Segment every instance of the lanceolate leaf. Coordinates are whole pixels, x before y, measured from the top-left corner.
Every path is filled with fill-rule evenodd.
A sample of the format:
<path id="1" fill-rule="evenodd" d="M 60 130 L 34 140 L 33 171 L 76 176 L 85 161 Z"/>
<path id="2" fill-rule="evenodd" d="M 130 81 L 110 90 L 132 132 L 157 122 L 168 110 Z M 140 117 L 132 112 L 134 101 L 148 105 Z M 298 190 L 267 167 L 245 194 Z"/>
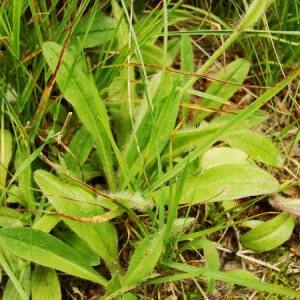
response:
<path id="1" fill-rule="evenodd" d="M 245 234 L 241 236 L 240 240 L 244 246 L 252 250 L 257 251 L 268 251 L 276 248 L 289 239 L 294 227 L 296 218 L 286 213 L 282 213 L 276 217 L 257 226 Z"/>
<path id="2" fill-rule="evenodd" d="M 17 256 L 44 266 L 62 271 L 63 272 L 98 283 L 105 286 L 107 283 L 106 279 L 104 278 L 93 269 L 85 264 L 84 260 L 70 247 L 58 239 L 51 235 L 31 228 L 0 228 L 0 245 L 6 250 Z"/>
<path id="3" fill-rule="evenodd" d="M 94 145 L 94 140 L 90 133 L 84 128 L 86 127 L 81 127 L 74 135 L 68 147 L 70 151 L 65 154 L 65 161 L 67 169 L 73 174 L 79 178 L 83 178 L 82 169 L 83 165 L 87 159 Z"/>
<path id="4" fill-rule="evenodd" d="M 232 200 L 252 196 L 264 194 L 271 194 L 278 190 L 279 185 L 276 179 L 271 175 L 265 171 L 255 166 L 248 164 L 235 164 L 231 165 L 223 165 L 211 168 L 199 174 L 192 177 L 187 180 L 182 194 L 181 203 L 193 204 L 210 201 L 217 201 Z M 165 198 L 169 194 L 166 188 Z"/>
<path id="5" fill-rule="evenodd" d="M 214 147 L 203 154 L 201 161 L 201 166 L 203 169 L 207 169 L 215 167 L 220 165 L 231 164 L 248 164 L 247 158 L 248 158 L 246 153 L 238 149 L 226 147 Z"/>
<path id="6" fill-rule="evenodd" d="M 217 81 L 211 83 L 206 91 L 207 93 L 212 95 L 221 97 L 225 101 L 229 99 L 239 89 L 239 85 L 241 85 L 246 78 L 250 67 L 250 63 L 245 59 L 241 58 L 232 62 L 224 67 L 215 77 L 223 82 Z M 209 99 L 203 99 L 200 105 L 212 109 L 218 109 L 222 105 L 220 102 L 216 102 Z M 201 121 L 201 120 L 211 113 L 209 112 L 203 111 L 198 114 L 196 118 L 197 122 Z M 228 83 L 225 82 L 228 81 Z"/>
<path id="7" fill-rule="evenodd" d="M 61 300 L 61 293 L 60 286 L 57 274 L 55 270 L 48 268 L 40 266 L 36 266 L 35 270 L 33 272 L 31 281 L 32 299 L 33 300 L 41 300 L 39 299 L 48 300 Z"/>
<path id="8" fill-rule="evenodd" d="M 239 130 L 233 131 L 225 135 L 222 139 L 223 140 L 228 143 L 231 147 L 238 148 L 242 150 L 255 160 L 274 166 L 278 167 L 282 167 L 283 160 L 278 149 L 275 146 L 268 138 L 263 135 L 247 129 L 242 129 L 244 130 Z"/>
<path id="9" fill-rule="evenodd" d="M 130 286 L 134 285 L 139 282 L 144 281 L 152 272 L 161 254 L 163 247 L 163 230 L 153 235 L 145 238 L 138 244 L 130 260 L 127 273 L 125 275 L 123 283 L 124 283 L 124 286 Z"/>
<path id="10" fill-rule="evenodd" d="M 57 77 L 57 83 L 64 97 L 72 104 L 83 124 L 95 140 L 101 163 L 109 185 L 111 189 L 115 189 L 115 178 L 113 168 L 113 160 L 112 156 L 111 141 L 113 144 L 113 138 L 109 126 L 109 120 L 103 103 L 98 93 L 96 86 L 92 79 L 85 74 L 73 55 L 70 53 L 65 53 L 60 65 Z M 43 53 L 48 64 L 53 73 L 58 65 L 60 55 L 62 51 L 62 47 L 54 42 L 45 42 L 43 45 Z"/>
<path id="11" fill-rule="evenodd" d="M 86 217 L 101 216 L 104 212 L 103 208 L 99 206 L 93 195 L 83 188 L 70 182 L 66 182 L 46 171 L 39 170 L 34 173 L 34 178 L 37 183 L 53 206 L 58 212 L 77 217 Z M 113 225 L 107 222 L 99 224 L 95 223 L 86 223 L 68 219 L 64 219 L 64 222 L 82 239 L 87 243 L 92 250 L 105 260 L 111 271 L 115 272 L 118 268 L 117 233 Z"/>
<path id="12" fill-rule="evenodd" d="M 75 43 L 77 38 L 84 45 L 81 45 L 85 48 L 93 47 L 101 45 L 110 41 L 114 38 L 114 34 L 117 27 L 117 23 L 116 19 L 104 15 L 101 11 L 97 11 L 96 15 L 88 14 L 88 16 L 81 20 L 76 27 L 73 39 Z"/>

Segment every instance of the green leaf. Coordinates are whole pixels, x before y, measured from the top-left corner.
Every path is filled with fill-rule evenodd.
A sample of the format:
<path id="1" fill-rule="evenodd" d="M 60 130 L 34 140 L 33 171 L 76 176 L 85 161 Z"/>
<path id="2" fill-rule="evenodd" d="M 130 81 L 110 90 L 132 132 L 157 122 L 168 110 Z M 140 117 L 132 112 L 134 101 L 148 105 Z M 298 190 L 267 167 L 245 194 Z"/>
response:
<path id="1" fill-rule="evenodd" d="M 75 233 L 68 231 L 63 231 L 56 233 L 60 240 L 61 240 L 71 247 L 85 260 L 86 264 L 91 266 L 95 266 L 100 264 L 100 260 L 98 255 L 88 247 L 87 243 L 76 235 Z"/>
<path id="2" fill-rule="evenodd" d="M 246 153 L 238 149 L 231 148 L 227 147 L 215 147 L 211 149 L 204 153 L 201 160 L 201 167 L 205 170 L 215 167 L 228 164 L 230 165 L 237 164 L 248 164 L 247 158 L 248 158 Z"/>
<path id="3" fill-rule="evenodd" d="M 87 160 L 89 155 L 92 150 L 94 145 L 94 141 L 92 137 L 87 130 L 82 126 L 74 135 L 68 147 L 69 151 L 66 153 L 64 158 L 66 166 L 69 172 L 79 178 L 83 178 L 82 169 L 83 165 Z"/>
<path id="4" fill-rule="evenodd" d="M 61 300 L 62 297 L 61 292 L 60 285 L 56 271 L 52 269 L 40 266 L 36 266 L 32 274 L 31 284 L 32 300 L 38 300 L 42 299 L 45 300 Z"/>
<path id="5" fill-rule="evenodd" d="M 216 131 L 222 131 L 225 126 L 232 120 L 232 116 L 222 116 L 215 119 L 208 123 L 202 122 L 198 128 L 194 128 L 182 130 L 174 132 L 171 145 L 172 149 L 172 156 L 175 157 L 193 149 L 198 146 L 205 144 L 207 139 L 214 135 Z M 265 120 L 265 115 L 255 115 L 249 117 L 240 124 L 239 128 L 245 128 L 254 126 L 260 123 Z M 226 132 L 229 133 L 228 134 L 238 129 L 233 129 Z M 167 155 L 166 150 L 164 154 L 164 160 Z M 168 149 L 169 147 L 165 148 Z"/>
<path id="6" fill-rule="evenodd" d="M 163 248 L 163 236 L 164 232 L 160 231 L 151 236 L 145 238 L 139 242 L 130 260 L 127 272 L 124 277 L 123 282 L 124 286 L 133 286 L 139 282 L 146 280 L 153 270 L 157 262 L 161 255 Z"/>
<path id="7" fill-rule="evenodd" d="M 123 294 L 122 296 L 122 300 L 138 300 L 137 296 L 132 293 L 128 293 L 130 292 Z"/>
<path id="8" fill-rule="evenodd" d="M 11 261 L 8 261 L 7 256 L 8 256 L 6 252 L 4 256 L 4 252 L 3 249 L 0 249 L 0 261 L 1 267 L 5 272 L 9 278 L 9 280 L 13 285 L 18 294 L 22 300 L 26 300 L 30 298 L 24 290 L 19 280 L 14 273 L 15 270 L 12 269 L 16 269 L 11 266 Z"/>
<path id="9" fill-rule="evenodd" d="M 211 168 L 203 172 L 188 179 L 185 184 L 180 203 L 193 204 L 211 201 L 219 201 L 239 199 L 246 197 L 273 193 L 279 189 L 279 185 L 276 179 L 270 174 L 258 167 L 246 164 L 236 164 L 232 165 L 223 165 Z M 167 198 L 168 192 L 167 188 L 162 192 L 157 192 L 157 194 L 167 192 L 163 195 Z"/>
<path id="10" fill-rule="evenodd" d="M 175 281 L 189 279 L 193 279 L 196 277 L 208 278 L 209 277 L 229 283 L 252 288 L 260 291 L 272 293 L 289 297 L 300 297 L 300 292 L 280 285 L 263 282 L 255 278 L 251 278 L 250 276 L 245 276 L 245 274 L 240 274 L 236 272 L 223 272 L 214 270 L 210 270 L 206 268 L 201 268 L 181 263 L 172 262 L 163 264 L 184 273 L 179 273 L 165 277 L 160 277 L 157 279 L 150 279 L 149 283 L 155 284 Z"/>
<path id="11" fill-rule="evenodd" d="M 259 282 L 259 279 L 255 274 L 251 272 L 246 270 L 247 269 L 232 269 L 234 270 L 226 271 L 226 274 L 228 274 L 228 276 L 236 276 L 240 278 L 245 278 L 245 280 L 258 280 Z"/>
<path id="12" fill-rule="evenodd" d="M 66 273 L 85 279 L 96 282 L 104 286 L 107 284 L 107 280 L 90 267 L 86 265 L 85 261 L 70 247 L 58 239 L 51 235 L 31 228 L 0 228 L 0 245 L 6 250 L 19 257 L 36 263 L 40 265 L 59 270 Z"/>
<path id="13" fill-rule="evenodd" d="M 35 207 L 35 200 L 33 195 L 32 180 L 32 173 L 30 159 L 29 161 L 30 155 L 30 148 L 28 144 L 25 140 L 24 138 L 20 138 L 17 149 L 16 148 L 15 168 L 16 170 L 20 169 L 21 171 L 16 173 L 19 173 L 17 177 L 18 185 L 22 195 L 21 199 L 24 199 L 24 205 L 30 209 L 34 209 Z M 26 161 L 27 161 L 27 165 L 21 170 L 21 165 Z"/>
<path id="14" fill-rule="evenodd" d="M 240 240 L 243 246 L 255 251 L 268 251 L 276 248 L 289 239 L 294 227 L 296 218 L 286 213 L 282 213 L 274 218 L 263 223 L 255 227 L 245 234 L 241 236 Z"/>
<path id="15" fill-rule="evenodd" d="M 231 147 L 240 149 L 248 154 L 253 159 L 270 165 L 278 167 L 282 167 L 283 163 L 283 159 L 279 151 L 275 146 L 268 138 L 263 135 L 247 129 L 233 131 L 227 134 L 225 134 L 222 140 L 229 144 Z"/>
<path id="16" fill-rule="evenodd" d="M 99 205 L 94 196 L 85 189 L 80 186 L 64 181 L 50 173 L 38 169 L 34 174 L 34 178 L 35 180 L 57 212 L 76 217 L 89 217 L 100 216 L 104 214 L 104 210 Z M 63 220 L 77 235 L 87 243 L 92 250 L 105 260 L 111 271 L 114 272 L 118 270 L 119 266 L 118 261 L 117 238 L 117 234 L 115 228 L 112 224 L 107 222 L 103 223 L 86 223 L 75 220 L 63 219 Z"/>
<path id="17" fill-rule="evenodd" d="M 17 210 L 15 209 L 2 206 L 0 209 L 0 226 L 3 227 L 18 227 L 22 226 L 22 222 L 23 214 Z"/>
<path id="18" fill-rule="evenodd" d="M 220 81 L 213 81 L 209 86 L 206 91 L 208 94 L 220 97 L 225 100 L 229 100 L 240 87 L 239 87 L 243 82 L 245 80 L 250 68 L 250 64 L 245 58 L 241 58 L 234 61 L 227 65 L 217 74 L 212 76 Z M 201 102 L 201 106 L 212 109 L 217 109 L 221 107 L 222 103 L 213 101 L 210 99 L 203 98 Z M 202 111 L 196 116 L 196 123 L 202 120 L 212 112 Z M 228 81 L 228 83 L 225 82 Z"/>
<path id="19" fill-rule="evenodd" d="M 32 226 L 32 228 L 48 233 L 59 223 L 61 219 L 57 216 L 53 215 L 48 215 L 46 214 L 36 220 Z"/>
<path id="20" fill-rule="evenodd" d="M 132 128 L 130 112 L 130 105 L 133 112 L 135 108 L 134 102 L 135 96 L 135 85 L 131 84 L 129 88 L 128 81 L 133 82 L 135 81 L 134 76 L 134 68 L 130 66 L 130 69 L 124 69 L 120 70 L 120 75 L 115 77 L 108 88 L 108 95 L 110 108 L 110 112 L 112 117 L 113 124 L 116 129 L 115 134 L 117 138 L 118 144 L 120 147 L 124 147 L 128 141 L 129 136 Z M 131 99 L 127 99 L 130 94 Z M 124 102 L 124 98 L 129 100 L 125 101 Z"/>
<path id="21" fill-rule="evenodd" d="M 116 184 L 113 166 L 113 160 L 112 156 L 111 143 L 114 143 L 112 134 L 109 125 L 109 119 L 104 104 L 100 98 L 94 81 L 84 73 L 80 65 L 76 60 L 76 56 L 66 52 L 63 57 L 60 63 L 59 69 L 56 80 L 59 87 L 63 95 L 73 106 L 83 124 L 95 140 L 100 160 L 110 188 L 114 189 Z M 55 72 L 63 48 L 59 45 L 53 42 L 45 42 L 43 45 L 43 54 L 52 72 Z"/>
<path id="22" fill-rule="evenodd" d="M 19 258 L 16 265 L 16 268 L 14 268 L 14 273 L 16 276 L 19 282 L 26 293 L 28 295 L 26 299 L 29 299 L 30 291 L 30 283 L 31 271 L 29 262 L 21 261 Z M 3 293 L 2 300 L 9 300 L 13 299 L 16 300 L 20 300 L 24 299 L 22 295 L 22 293 L 21 295 L 11 279 L 9 279 L 6 285 Z"/>
<path id="23" fill-rule="evenodd" d="M 141 168 L 144 168 L 145 160 L 149 166 L 157 159 L 169 140 L 177 118 L 179 108 L 180 100 L 179 94 L 176 90 L 176 79 L 174 82 L 170 76 L 165 75 L 160 83 L 162 88 L 164 88 L 164 83 L 169 81 L 173 82 L 173 86 L 169 91 L 167 98 L 161 98 L 160 89 L 159 88 L 155 96 L 155 106 L 153 112 L 150 107 L 145 107 L 143 103 L 140 109 L 142 110 L 137 112 L 137 119 L 135 125 L 134 131 L 126 148 L 124 154 L 127 164 L 130 168 L 130 173 L 132 177 L 141 172 Z"/>
<path id="24" fill-rule="evenodd" d="M 205 262 L 208 270 L 217 271 L 219 270 L 220 266 L 220 261 L 218 252 L 216 247 L 216 243 L 212 242 L 204 237 L 203 238 L 195 240 L 187 244 L 184 248 L 185 249 L 195 250 L 196 249 L 203 249 Z M 215 287 L 215 281 L 213 277 L 212 278 L 208 278 L 208 285 L 207 290 L 208 288 L 209 293 L 212 293 Z"/>
<path id="25" fill-rule="evenodd" d="M 76 43 L 77 38 L 82 44 L 81 46 L 84 48 L 89 48 L 97 46 L 102 45 L 110 41 L 114 38 L 117 27 L 117 23 L 115 19 L 107 16 L 99 10 L 94 14 L 90 14 L 84 18 L 81 18 L 77 25 L 73 34 L 72 40 Z"/>
<path id="26" fill-rule="evenodd" d="M 12 137 L 11 133 L 7 130 L 3 129 L 5 130 L 0 130 L 0 189 L 4 188 L 6 184 L 6 179 L 8 168 L 8 166 L 12 156 Z"/>
<path id="27" fill-rule="evenodd" d="M 221 139 L 223 134 L 230 131 L 239 126 L 261 107 L 293 80 L 300 75 L 300 69 L 295 70 L 297 71 L 291 73 L 285 78 L 281 81 L 277 83 L 271 88 L 266 91 L 246 108 L 244 109 L 236 115 L 227 123 L 221 128 L 218 129 L 211 133 L 204 141 L 204 143 L 198 144 L 196 148 L 187 155 L 174 167 L 169 169 L 166 173 L 162 174 L 155 178 L 148 189 L 151 192 L 162 186 L 172 178 L 176 177 L 186 166 L 187 162 L 191 163 L 195 160 L 206 151 L 217 141 Z M 203 71 L 207 66 L 202 66 L 201 71 Z M 190 83 L 185 86 L 189 87 Z M 191 84 L 193 81 L 191 79 Z"/>
<path id="28" fill-rule="evenodd" d="M 300 215 L 300 198 L 286 198 L 277 194 L 278 195 L 276 195 L 269 199 L 269 203 L 274 207 L 288 213 L 299 217 Z"/>

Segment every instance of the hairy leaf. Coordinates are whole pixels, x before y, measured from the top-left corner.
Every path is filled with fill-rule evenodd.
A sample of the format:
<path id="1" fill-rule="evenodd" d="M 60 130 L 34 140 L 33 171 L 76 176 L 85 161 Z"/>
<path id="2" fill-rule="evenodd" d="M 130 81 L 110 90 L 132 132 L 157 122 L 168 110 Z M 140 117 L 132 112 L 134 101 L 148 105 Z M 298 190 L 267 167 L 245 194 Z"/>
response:
<path id="1" fill-rule="evenodd" d="M 279 184 L 273 176 L 265 171 L 255 166 L 248 164 L 236 164 L 232 165 L 222 165 L 208 169 L 203 172 L 192 177 L 187 180 L 182 194 L 181 203 L 193 204 L 211 201 L 217 201 L 232 200 L 246 197 L 273 193 L 279 189 Z M 166 198 L 168 195 L 168 189 L 165 189 L 165 194 L 163 194 Z M 159 191 L 157 194 L 164 193 Z"/>
<path id="2" fill-rule="evenodd" d="M 125 275 L 123 283 L 128 286 L 134 285 L 139 282 L 143 281 L 148 278 L 148 277 L 152 272 L 161 254 L 163 247 L 163 230 L 153 235 L 146 238 L 139 242 L 130 260 L 127 272 Z"/>
<path id="3" fill-rule="evenodd" d="M 268 138 L 263 135 L 247 129 L 233 131 L 225 135 L 222 139 L 232 147 L 240 149 L 247 153 L 251 157 L 255 160 L 277 167 L 281 167 L 283 163 L 283 159 L 279 151 L 272 142 Z"/>
<path id="4" fill-rule="evenodd" d="M 34 178 L 37 183 L 51 203 L 57 212 L 76 217 L 86 217 L 101 216 L 104 212 L 103 208 L 99 206 L 94 196 L 85 189 L 77 185 L 64 181 L 50 173 L 38 169 L 34 174 Z M 117 233 L 113 225 L 107 222 L 99 224 L 95 223 L 86 223 L 65 218 L 64 221 L 77 235 L 87 243 L 92 250 L 105 260 L 111 271 L 116 271 L 118 268 Z"/>

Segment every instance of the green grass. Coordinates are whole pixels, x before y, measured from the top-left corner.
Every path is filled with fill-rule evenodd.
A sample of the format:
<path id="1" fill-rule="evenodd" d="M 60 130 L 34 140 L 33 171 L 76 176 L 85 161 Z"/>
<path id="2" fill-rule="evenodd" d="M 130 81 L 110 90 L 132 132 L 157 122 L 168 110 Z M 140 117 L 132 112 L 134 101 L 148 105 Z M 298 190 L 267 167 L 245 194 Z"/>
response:
<path id="1" fill-rule="evenodd" d="M 299 112 L 297 79 L 300 73 L 297 59 L 299 52 L 299 6 L 296 2 L 265 1 L 257 0 L 248 5 L 243 1 L 230 1 L 224 6 L 220 0 L 211 8 L 208 1 L 178 1 L 174 4 L 167 0 L 156 6 L 146 2 L 116 1 L 23 1 L 1 1 L 0 17 L 1 67 L 0 178 L 0 264 L 3 275 L 1 283 L 2 299 L 61 299 L 75 294 L 71 287 L 78 284 L 78 293 L 85 297 L 98 295 L 107 299 L 167 298 L 169 289 L 178 297 L 189 299 L 217 295 L 230 286 L 232 299 L 241 293 L 246 298 L 255 293 L 262 298 L 300 297 L 296 279 L 290 280 L 289 273 L 300 268 L 277 266 L 267 255 L 288 254 L 295 241 L 294 228 L 300 225 L 294 215 L 299 216 L 299 168 L 297 148 L 299 140 Z M 237 261 L 234 271 L 224 267 L 233 260 Z M 233 250 L 237 253 L 234 259 L 230 255 Z M 95 293 L 88 295 L 91 285 Z M 251 255 L 243 250 L 255 251 Z"/>

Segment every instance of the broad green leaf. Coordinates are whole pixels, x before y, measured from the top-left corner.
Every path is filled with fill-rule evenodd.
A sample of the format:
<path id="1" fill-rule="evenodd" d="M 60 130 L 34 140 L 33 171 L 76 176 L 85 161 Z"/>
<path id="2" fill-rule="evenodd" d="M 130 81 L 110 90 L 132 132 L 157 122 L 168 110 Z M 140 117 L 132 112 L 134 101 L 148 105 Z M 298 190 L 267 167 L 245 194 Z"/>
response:
<path id="1" fill-rule="evenodd" d="M 71 247 L 85 260 L 87 265 L 94 266 L 99 265 L 100 261 L 99 257 L 95 252 L 91 250 L 85 241 L 80 238 L 75 233 L 68 231 L 62 231 L 56 234 L 59 238 L 61 240 Z"/>
<path id="2" fill-rule="evenodd" d="M 0 130 L 0 189 L 4 188 L 6 184 L 6 179 L 8 167 L 10 161 L 12 156 L 12 137 L 11 133 L 7 130 L 3 129 L 4 130 Z"/>
<path id="3" fill-rule="evenodd" d="M 110 131 L 108 115 L 107 115 L 104 104 L 100 98 L 95 84 L 91 77 L 84 73 L 80 65 L 76 60 L 76 57 L 70 53 L 66 52 L 61 60 L 56 80 L 59 87 L 63 95 L 74 107 L 80 119 L 95 141 L 101 163 L 109 185 L 112 190 L 116 187 L 115 178 L 113 167 L 113 163 L 111 143 L 114 143 L 111 131 Z M 52 72 L 55 72 L 63 48 L 59 45 L 53 42 L 45 42 L 43 45 L 43 54 Z"/>
<path id="4" fill-rule="evenodd" d="M 68 274 L 96 282 L 105 286 L 108 281 L 93 269 L 86 265 L 85 261 L 69 246 L 53 236 L 49 234 L 30 228 L 0 228 L 0 245 L 7 251 L 19 257 L 36 263 L 43 266 L 59 270 Z"/>
<path id="5" fill-rule="evenodd" d="M 104 211 L 103 209 L 96 200 L 94 196 L 85 189 L 77 185 L 64 181 L 50 173 L 38 169 L 34 174 L 34 178 L 37 183 L 45 195 L 58 213 L 62 213 L 74 217 L 91 217 L 104 215 Z M 65 218 L 62 220 L 82 239 L 86 242 L 93 251 L 103 258 L 112 272 L 116 271 L 118 267 L 117 233 L 113 224 L 107 222 L 99 224 L 100 223 L 87 223 Z"/>
<path id="6" fill-rule="evenodd" d="M 240 149 L 246 153 L 255 160 L 277 167 L 281 167 L 283 163 L 283 159 L 279 151 L 275 146 L 268 138 L 263 135 L 247 129 L 243 129 L 241 130 L 236 130 L 224 135 L 222 139 L 232 147 Z"/>
<path id="7" fill-rule="evenodd" d="M 247 154 L 241 150 L 227 147 L 214 147 L 203 154 L 201 161 L 201 167 L 205 170 L 222 165 L 231 164 L 229 165 L 238 164 L 248 164 L 247 158 L 248 158 Z"/>
<path id="8" fill-rule="evenodd" d="M 269 199 L 269 203 L 274 207 L 288 213 L 299 217 L 300 215 L 300 198 L 286 198 L 277 194 L 271 198 Z"/>
<path id="9" fill-rule="evenodd" d="M 182 130 L 174 132 L 171 143 L 173 158 L 186 152 L 192 150 L 197 146 L 205 144 L 207 139 L 214 135 L 216 131 L 222 131 L 228 123 L 232 120 L 233 116 L 222 116 L 215 119 L 208 123 L 202 122 L 199 127 Z M 240 128 L 249 128 L 261 123 L 266 119 L 266 114 L 258 112 L 258 114 L 254 114 L 246 119 L 240 124 L 239 129 L 233 129 L 228 131 L 228 133 L 235 132 L 235 130 L 240 130 Z M 167 147 L 164 156 L 164 160 L 168 153 L 166 153 L 169 147 Z"/>
<path id="10" fill-rule="evenodd" d="M 223 67 L 223 69 L 217 74 L 213 76 L 220 81 L 213 81 L 209 86 L 206 91 L 207 93 L 212 95 L 221 97 L 225 100 L 229 100 L 239 88 L 239 84 L 240 86 L 246 78 L 250 68 L 250 64 L 245 58 L 240 58 Z M 222 104 L 220 102 L 216 102 L 209 99 L 204 98 L 201 102 L 201 106 L 212 109 L 216 109 L 220 108 Z M 196 117 L 196 123 L 202 120 L 211 113 L 206 111 L 201 111 Z"/>
<path id="11" fill-rule="evenodd" d="M 60 285 L 56 271 L 54 269 L 48 268 L 41 266 L 36 266 L 32 274 L 31 283 L 31 288 L 32 300 L 61 300 L 62 298 L 61 292 Z"/>
<path id="12" fill-rule="evenodd" d="M 48 215 L 46 214 L 36 220 L 32 226 L 32 228 L 48 233 L 61 221 L 61 218 L 55 215 Z"/>
<path id="13" fill-rule="evenodd" d="M 94 14 L 89 14 L 85 17 L 80 20 L 77 25 L 73 34 L 72 40 L 76 43 L 77 38 L 82 44 L 82 48 L 89 48 L 97 46 L 102 45 L 110 41 L 114 38 L 117 27 L 117 23 L 115 19 L 107 16 L 99 10 Z"/>
<path id="14" fill-rule="evenodd" d="M 187 180 L 182 194 L 181 203 L 193 204 L 211 201 L 217 201 L 232 200 L 246 197 L 273 193 L 279 189 L 279 184 L 273 176 L 265 171 L 255 166 L 248 164 L 237 164 L 233 165 L 223 165 L 208 169 L 202 173 L 195 175 Z M 168 194 L 167 188 L 165 196 L 166 198 Z M 158 194 L 163 192 L 157 192 Z"/>
<path id="15" fill-rule="evenodd" d="M 164 232 L 160 231 L 151 236 L 145 238 L 141 241 L 137 245 L 133 254 L 130 260 L 127 272 L 123 278 L 123 282 L 124 286 L 133 286 L 139 282 L 146 280 L 151 273 L 152 273 L 155 266 L 161 255 L 163 248 L 163 236 Z"/>
<path id="16" fill-rule="evenodd" d="M 294 227 L 296 217 L 290 215 L 286 213 L 282 213 L 274 218 L 263 223 L 255 227 L 245 234 L 241 236 L 240 240 L 243 246 L 255 251 L 268 251 L 276 248 L 289 239 Z"/>
<path id="17" fill-rule="evenodd" d="M 92 137 L 87 130 L 82 126 L 75 134 L 72 139 L 68 147 L 69 151 L 66 153 L 64 158 L 66 166 L 69 172 L 70 172 L 79 178 L 83 178 L 82 169 L 83 165 L 86 161 L 94 145 L 94 141 Z"/>

